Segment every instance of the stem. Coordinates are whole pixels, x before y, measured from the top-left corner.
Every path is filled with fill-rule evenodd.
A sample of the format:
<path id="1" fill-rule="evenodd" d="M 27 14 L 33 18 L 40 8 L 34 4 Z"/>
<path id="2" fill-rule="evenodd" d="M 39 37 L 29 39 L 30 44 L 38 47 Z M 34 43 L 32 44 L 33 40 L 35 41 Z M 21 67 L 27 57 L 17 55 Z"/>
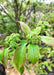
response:
<path id="1" fill-rule="evenodd" d="M 14 9 L 15 13 L 16 25 L 17 31 L 19 34 L 19 28 L 18 17 L 18 4 L 17 0 L 14 0 L 14 5 L 15 3 Z"/>

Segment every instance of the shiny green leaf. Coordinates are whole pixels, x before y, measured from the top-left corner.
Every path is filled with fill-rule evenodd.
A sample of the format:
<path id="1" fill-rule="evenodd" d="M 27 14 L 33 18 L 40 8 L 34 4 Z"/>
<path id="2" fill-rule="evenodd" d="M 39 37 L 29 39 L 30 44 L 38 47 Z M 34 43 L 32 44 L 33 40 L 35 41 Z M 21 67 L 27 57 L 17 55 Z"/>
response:
<path id="1" fill-rule="evenodd" d="M 24 66 L 23 66 L 19 68 L 17 67 L 14 61 L 14 57 L 13 59 L 13 66 L 22 74 L 24 71 Z"/>
<path id="2" fill-rule="evenodd" d="M 37 61 L 39 57 L 39 47 L 37 45 L 29 44 L 28 47 L 28 58 L 31 63 L 32 61 L 32 64 L 35 64 Z"/>
<path id="3" fill-rule="evenodd" d="M 24 64 L 25 58 L 25 45 L 24 45 L 20 46 L 20 47 L 16 49 L 14 56 L 14 61 L 17 67 L 19 68 Z"/>

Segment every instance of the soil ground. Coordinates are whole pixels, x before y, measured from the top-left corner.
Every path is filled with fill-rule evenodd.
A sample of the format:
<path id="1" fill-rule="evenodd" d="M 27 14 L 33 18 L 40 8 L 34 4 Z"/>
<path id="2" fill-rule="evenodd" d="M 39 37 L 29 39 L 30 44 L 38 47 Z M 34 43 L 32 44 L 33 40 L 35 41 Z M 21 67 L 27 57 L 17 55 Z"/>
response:
<path id="1" fill-rule="evenodd" d="M 20 73 L 14 68 L 10 66 L 7 66 L 6 73 L 6 75 L 20 75 Z M 25 69 L 23 74 L 21 75 L 36 75 L 36 72 L 35 74 L 33 69 L 29 71 L 31 72 L 30 73 Z"/>

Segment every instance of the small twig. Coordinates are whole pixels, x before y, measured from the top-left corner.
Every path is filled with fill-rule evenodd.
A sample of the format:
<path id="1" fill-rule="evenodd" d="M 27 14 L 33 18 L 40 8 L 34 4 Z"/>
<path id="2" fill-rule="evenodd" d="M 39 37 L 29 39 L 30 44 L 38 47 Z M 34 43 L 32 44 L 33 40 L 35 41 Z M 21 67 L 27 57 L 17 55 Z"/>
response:
<path id="1" fill-rule="evenodd" d="M 14 22 L 15 22 L 12 18 L 3 7 L 3 6 L 0 5 L 2 9 L 3 9 L 5 14 L 7 14 L 10 19 Z"/>

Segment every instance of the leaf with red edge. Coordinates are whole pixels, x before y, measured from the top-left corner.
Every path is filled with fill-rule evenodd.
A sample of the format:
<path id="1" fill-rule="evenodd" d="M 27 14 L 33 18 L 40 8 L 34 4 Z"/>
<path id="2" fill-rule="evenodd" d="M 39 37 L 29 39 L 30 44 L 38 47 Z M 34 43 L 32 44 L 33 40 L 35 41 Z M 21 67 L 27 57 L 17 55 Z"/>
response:
<path id="1" fill-rule="evenodd" d="M 19 21 L 22 31 L 26 34 L 28 34 L 32 31 L 31 30 L 28 25 L 23 22 Z"/>
<path id="2" fill-rule="evenodd" d="M 48 45 L 50 46 L 54 46 L 54 38 L 46 36 L 41 36 L 41 41 L 42 41 Z"/>
<path id="3" fill-rule="evenodd" d="M 19 68 L 24 64 L 25 58 L 25 54 L 26 48 L 25 50 L 25 45 L 24 45 L 20 46 L 20 47 L 16 49 L 14 56 L 14 61 L 16 66 Z"/>

